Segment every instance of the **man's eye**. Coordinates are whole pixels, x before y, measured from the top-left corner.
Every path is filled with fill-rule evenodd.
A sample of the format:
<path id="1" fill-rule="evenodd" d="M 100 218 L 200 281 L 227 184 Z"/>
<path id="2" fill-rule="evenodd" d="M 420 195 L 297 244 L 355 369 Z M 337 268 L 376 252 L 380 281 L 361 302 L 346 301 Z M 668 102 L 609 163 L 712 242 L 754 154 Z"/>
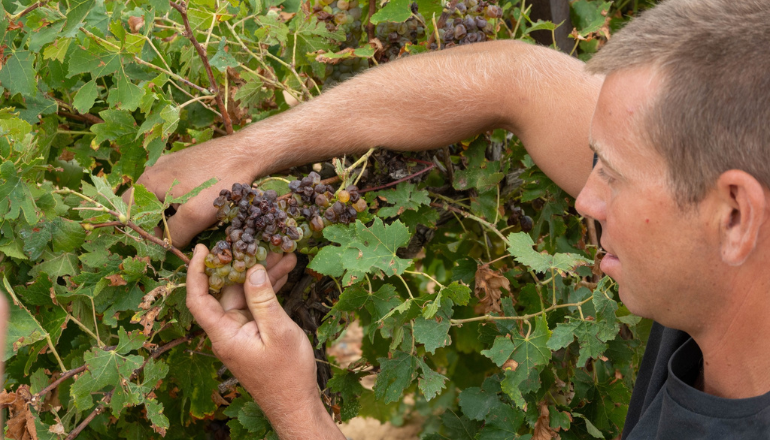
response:
<path id="1" fill-rule="evenodd" d="M 603 179 L 609 184 L 611 184 L 615 182 L 615 178 L 611 177 L 604 169 L 605 168 L 599 168 L 598 171 L 599 176 Z"/>

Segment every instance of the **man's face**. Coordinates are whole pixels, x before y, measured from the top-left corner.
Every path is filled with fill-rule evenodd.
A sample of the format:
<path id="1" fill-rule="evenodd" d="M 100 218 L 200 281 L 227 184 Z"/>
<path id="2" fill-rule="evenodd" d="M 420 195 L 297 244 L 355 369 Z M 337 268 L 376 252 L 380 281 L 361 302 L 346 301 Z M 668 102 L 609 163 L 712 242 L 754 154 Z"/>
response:
<path id="1" fill-rule="evenodd" d="M 691 329 L 710 317 L 709 304 L 718 299 L 708 294 L 716 288 L 712 274 L 720 262 L 717 238 L 712 232 L 714 228 L 701 208 L 680 210 L 666 183 L 666 165 L 663 158 L 639 136 L 643 118 L 639 116 L 660 85 L 647 68 L 609 74 L 603 85 L 591 127 L 591 142 L 600 159 L 576 202 L 576 208 L 583 215 L 596 219 L 602 226 L 601 246 L 607 253 L 602 262 L 601 269 L 619 283 L 621 299 L 631 312 L 676 328 Z"/>

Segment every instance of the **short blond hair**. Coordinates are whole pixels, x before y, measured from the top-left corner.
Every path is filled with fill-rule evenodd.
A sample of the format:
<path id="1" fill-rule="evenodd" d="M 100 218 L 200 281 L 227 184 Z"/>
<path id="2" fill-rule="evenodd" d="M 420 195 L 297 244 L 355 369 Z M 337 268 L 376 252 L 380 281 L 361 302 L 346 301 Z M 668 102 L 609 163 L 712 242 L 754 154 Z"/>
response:
<path id="1" fill-rule="evenodd" d="M 722 173 L 731 169 L 739 169 L 749 173 L 765 186 L 770 188 L 770 0 L 668 0 L 634 19 L 611 39 L 587 64 L 588 72 L 606 75 L 617 71 L 650 66 L 661 76 L 662 85 L 642 119 L 640 130 L 668 164 L 668 176 L 674 196 L 681 206 L 700 202 Z"/>

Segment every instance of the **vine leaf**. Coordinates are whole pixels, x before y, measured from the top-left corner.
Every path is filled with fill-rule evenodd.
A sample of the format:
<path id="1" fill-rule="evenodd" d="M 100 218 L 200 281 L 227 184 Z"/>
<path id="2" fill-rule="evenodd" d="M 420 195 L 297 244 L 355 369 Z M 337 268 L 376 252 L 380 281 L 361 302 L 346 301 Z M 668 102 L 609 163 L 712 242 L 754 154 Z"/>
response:
<path id="1" fill-rule="evenodd" d="M 392 359 L 382 358 L 377 359 L 380 364 L 381 370 L 377 377 L 374 388 L 375 398 L 383 401 L 385 404 L 399 401 L 404 391 L 412 382 L 416 374 L 417 363 L 417 359 L 410 354 L 400 351 L 395 351 Z"/>
<path id="2" fill-rule="evenodd" d="M 485 418 L 485 423 L 484 430 L 475 438 L 479 440 L 511 440 L 520 438 L 517 432 L 524 420 L 524 412 L 508 405 L 498 405 L 491 409 L 489 413 Z"/>
<path id="3" fill-rule="evenodd" d="M 340 415 L 343 422 L 349 420 L 358 415 L 361 405 L 358 399 L 360 395 L 364 392 L 364 387 L 359 383 L 363 373 L 358 373 L 348 370 L 335 370 L 335 375 L 326 383 L 330 390 L 341 394 L 343 401 L 340 411 Z"/>
<path id="4" fill-rule="evenodd" d="M 308 267 L 313 270 L 322 274 L 338 277 L 347 271 L 343 280 L 343 284 L 348 285 L 362 278 L 364 274 L 384 272 L 388 275 L 400 275 L 410 266 L 411 260 L 403 259 L 397 256 L 397 250 L 409 243 L 410 235 L 408 230 L 399 220 L 386 226 L 380 218 L 375 218 L 371 227 L 367 227 L 358 219 L 354 225 L 346 227 L 339 225 L 332 225 L 324 229 L 324 238 L 340 246 L 327 246 L 320 250 Z"/>
<path id="5" fill-rule="evenodd" d="M 113 350 L 104 350 L 95 347 L 85 353 L 84 360 L 87 367 L 86 372 L 76 380 L 72 386 L 71 391 L 78 409 L 85 410 L 93 406 L 92 394 L 97 392 L 108 386 L 116 384 L 118 389 L 123 386 L 136 386 L 128 380 L 135 369 L 140 368 L 144 359 L 139 355 L 123 356 Z M 117 400 L 112 402 L 113 410 L 116 416 L 121 412 L 118 406 L 124 403 L 128 399 L 121 399 L 120 392 Z"/>
<path id="6" fill-rule="evenodd" d="M 416 342 L 423 344 L 427 352 L 433 354 L 437 348 L 448 346 L 451 342 L 451 338 L 448 333 L 451 327 L 451 323 L 449 319 L 442 319 L 440 322 L 435 319 L 427 319 L 420 317 L 414 320 L 414 334 Z"/>
<path id="7" fill-rule="evenodd" d="M 6 219 L 10 220 L 14 220 L 18 218 L 22 212 L 28 225 L 37 223 L 37 214 L 34 199 L 27 184 L 23 182 L 17 173 L 14 164 L 10 161 L 4 161 L 0 167 L 0 202 L 0 215 Z"/>
<path id="8" fill-rule="evenodd" d="M 37 91 L 36 80 L 36 72 L 33 66 L 35 58 L 35 54 L 27 50 L 12 51 L 10 56 L 0 70 L 0 84 L 7 89 L 11 95 L 19 93 L 25 96 L 31 97 L 36 95 Z"/>
<path id="9" fill-rule="evenodd" d="M 391 22 L 400 23 L 405 21 L 411 17 L 412 13 L 410 8 L 411 0 L 392 0 L 386 4 L 383 8 L 378 11 L 371 17 L 370 22 L 374 24 L 377 24 L 381 22 Z"/>
<path id="10" fill-rule="evenodd" d="M 375 195 L 382 200 L 396 206 L 388 207 L 381 207 L 377 214 L 381 218 L 388 218 L 400 215 L 409 210 L 416 210 L 424 205 L 429 205 L 431 201 L 426 190 L 422 189 L 416 189 L 416 185 L 408 182 L 403 182 L 393 189 L 378 191 Z"/>
<path id="11" fill-rule="evenodd" d="M 432 370 L 422 359 L 418 359 L 418 364 L 422 372 L 421 376 L 418 380 L 418 386 L 428 402 L 438 395 L 441 390 L 445 387 L 445 383 L 448 379 L 448 378 Z"/>
<path id="12" fill-rule="evenodd" d="M 534 331 L 529 336 L 522 336 L 516 333 L 512 337 L 502 336 L 496 337 L 492 348 L 481 352 L 484 355 L 488 357 L 500 367 L 509 359 L 513 359 L 517 364 L 516 368 L 507 370 L 502 385 L 502 390 L 511 397 L 519 407 L 523 407 L 524 403 L 522 392 L 534 391 L 539 388 L 539 371 L 551 360 L 551 351 L 548 347 L 547 343 L 551 335 L 547 322 L 543 317 L 536 320 Z"/>
<path id="13" fill-rule="evenodd" d="M 485 155 L 487 144 L 481 136 L 472 143 L 464 154 L 465 169 L 455 171 L 455 179 L 453 183 L 454 188 L 458 190 L 466 190 L 472 188 L 476 188 L 482 191 L 492 189 L 503 179 L 504 174 L 499 161 L 487 161 Z"/>
<path id="14" fill-rule="evenodd" d="M 500 390 L 500 384 L 488 377 L 484 382 L 482 387 L 472 387 L 464 389 L 459 396 L 459 405 L 465 415 L 474 420 L 484 421 L 488 413 L 493 409 L 503 404 L 500 400 L 497 394 Z"/>
<path id="15" fill-rule="evenodd" d="M 219 362 L 216 358 L 193 353 L 188 353 L 184 350 L 175 350 L 169 358 L 169 365 L 174 377 L 185 396 L 190 399 L 190 412 L 194 417 L 202 418 L 216 411 L 217 405 L 212 401 L 211 394 L 219 388 L 216 376 L 217 369 L 214 364 Z"/>
<path id="16" fill-rule="evenodd" d="M 570 253 L 559 253 L 555 255 L 551 255 L 546 253 L 539 253 L 532 249 L 534 243 L 531 237 L 526 233 L 521 232 L 508 234 L 508 251 L 514 257 L 516 261 L 528 267 L 537 272 L 542 273 L 552 269 L 562 272 L 569 272 L 582 265 L 591 264 L 591 261 L 579 255 Z"/>

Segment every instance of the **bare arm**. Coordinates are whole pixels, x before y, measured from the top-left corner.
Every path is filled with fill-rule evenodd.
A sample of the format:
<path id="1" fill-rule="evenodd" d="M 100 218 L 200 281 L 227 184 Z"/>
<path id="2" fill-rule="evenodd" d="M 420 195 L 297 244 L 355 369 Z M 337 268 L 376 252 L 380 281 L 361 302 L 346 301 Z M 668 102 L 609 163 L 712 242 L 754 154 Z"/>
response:
<path id="1" fill-rule="evenodd" d="M 580 191 L 590 172 L 589 125 L 603 78 L 586 75 L 581 62 L 553 50 L 511 41 L 498 41 L 477 44 L 411 57 L 370 70 L 296 108 L 250 126 L 231 136 L 221 138 L 163 157 L 137 181 L 161 197 L 176 178 L 181 182 L 174 191 L 183 194 L 214 175 L 220 180 L 217 186 L 203 192 L 182 207 L 169 223 L 174 244 L 185 244 L 200 231 L 214 222 L 214 209 L 209 203 L 220 189 L 286 168 L 343 154 L 363 152 L 372 147 L 414 151 L 438 148 L 493 128 L 504 128 L 518 135 L 535 161 L 554 181 L 573 196 Z"/>

